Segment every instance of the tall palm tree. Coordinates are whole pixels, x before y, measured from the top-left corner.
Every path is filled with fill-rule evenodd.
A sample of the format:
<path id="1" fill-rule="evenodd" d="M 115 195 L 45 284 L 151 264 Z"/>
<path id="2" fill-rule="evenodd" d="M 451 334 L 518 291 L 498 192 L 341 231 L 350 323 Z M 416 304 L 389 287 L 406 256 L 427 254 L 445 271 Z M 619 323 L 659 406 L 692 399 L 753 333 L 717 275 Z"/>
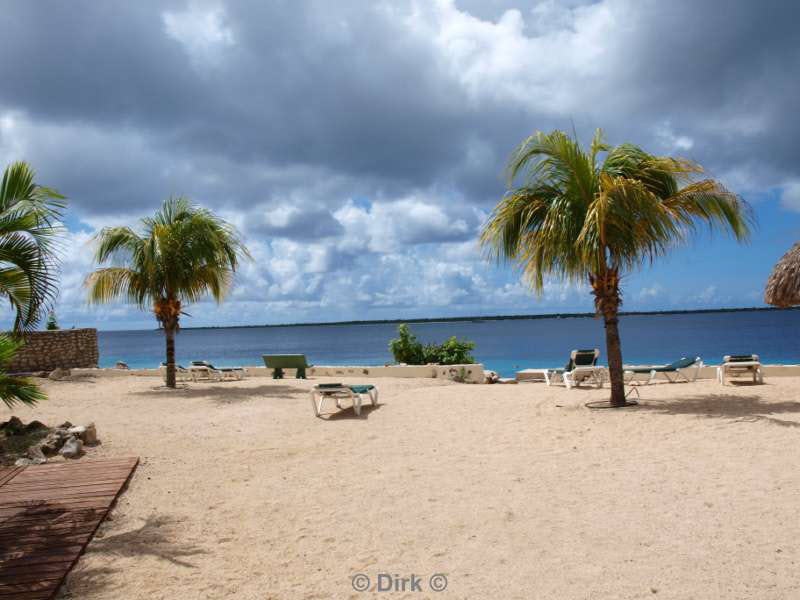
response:
<path id="1" fill-rule="evenodd" d="M 0 399 L 8 408 L 12 408 L 18 403 L 29 406 L 33 406 L 39 401 L 45 398 L 44 393 L 33 383 L 27 378 L 7 375 L 4 371 L 7 364 L 11 361 L 21 342 L 6 335 L 0 335 Z"/>
<path id="2" fill-rule="evenodd" d="M 578 142 L 563 132 L 537 133 L 524 141 L 513 154 L 508 165 L 508 192 L 494 210 L 482 233 L 481 244 L 490 257 L 515 264 L 538 293 L 542 291 L 545 275 L 554 275 L 573 282 L 588 281 L 595 299 L 596 312 L 604 318 L 611 389 L 610 406 L 625 406 L 621 346 L 618 328 L 618 311 L 621 304 L 620 277 L 627 272 L 664 255 L 677 244 L 685 241 L 700 223 L 729 230 L 739 242 L 747 239 L 752 218 L 748 205 L 712 179 L 693 180 L 704 171 L 698 164 L 682 159 L 655 156 L 630 143 L 612 147 L 604 143 L 602 131 L 597 130 L 587 154 Z M 524 185 L 514 188 L 514 180 L 524 174 Z"/>
<path id="3" fill-rule="evenodd" d="M 57 255 L 58 241 L 63 231 L 59 220 L 66 205 L 63 196 L 53 189 L 36 184 L 34 171 L 24 162 L 17 162 L 5 168 L 0 185 L 0 294 L 9 300 L 16 313 L 14 328 L 16 332 L 32 329 L 48 311 L 57 295 Z"/>
<path id="4" fill-rule="evenodd" d="M 126 299 L 144 309 L 152 309 L 166 336 L 167 386 L 175 388 L 175 335 L 178 330 L 183 303 L 194 302 L 209 293 L 219 303 L 224 298 L 242 256 L 249 256 L 234 227 L 206 210 L 194 206 L 182 198 L 170 198 L 152 218 L 141 219 L 142 232 L 137 232 L 128 227 L 103 228 L 96 236 L 96 249 L 95 260 L 99 265 L 108 261 L 113 265 L 93 271 L 86 281 L 90 303 L 108 302 L 116 298 Z"/>

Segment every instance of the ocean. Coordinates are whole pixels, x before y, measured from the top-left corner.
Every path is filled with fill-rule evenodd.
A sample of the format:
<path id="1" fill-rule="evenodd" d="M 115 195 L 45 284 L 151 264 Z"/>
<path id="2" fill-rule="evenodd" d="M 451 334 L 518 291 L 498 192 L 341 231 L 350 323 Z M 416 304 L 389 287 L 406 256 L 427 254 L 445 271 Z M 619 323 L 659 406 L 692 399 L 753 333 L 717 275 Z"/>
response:
<path id="1" fill-rule="evenodd" d="M 626 363 L 645 364 L 667 363 L 684 356 L 699 356 L 707 363 L 719 363 L 725 354 L 757 353 L 764 363 L 800 364 L 800 311 L 753 311 L 744 312 L 620 316 L 623 358 Z M 178 363 L 186 364 L 193 360 L 207 360 L 218 366 L 263 365 L 261 354 L 304 353 L 313 365 L 382 365 L 394 362 L 387 345 L 396 334 L 397 324 L 361 324 L 357 325 L 323 325 L 204 329 L 183 329 L 176 337 L 176 351 Z M 507 378 L 523 368 L 547 368 L 564 366 L 571 350 L 577 348 L 599 348 L 604 363 L 605 345 L 602 319 L 576 317 L 515 320 L 438 322 L 411 324 L 411 329 L 422 342 L 441 341 L 453 335 L 475 342 L 474 358 Z M 165 358 L 164 332 L 155 329 L 131 331 L 99 331 L 100 367 L 110 367 L 123 360 L 132 368 L 156 368 Z"/>

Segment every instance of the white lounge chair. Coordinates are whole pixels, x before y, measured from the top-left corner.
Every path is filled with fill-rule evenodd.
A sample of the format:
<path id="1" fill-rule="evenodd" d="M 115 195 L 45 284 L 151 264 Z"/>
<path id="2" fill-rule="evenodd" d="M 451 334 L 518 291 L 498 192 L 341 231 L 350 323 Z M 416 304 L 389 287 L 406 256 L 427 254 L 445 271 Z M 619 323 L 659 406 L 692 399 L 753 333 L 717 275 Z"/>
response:
<path id="1" fill-rule="evenodd" d="M 242 367 L 216 367 L 207 361 L 192 361 L 191 367 L 198 367 L 207 369 L 209 373 L 216 375 L 220 379 L 230 378 L 231 379 L 243 379 L 246 375 L 246 370 Z"/>
<path id="2" fill-rule="evenodd" d="M 723 362 L 717 369 L 717 377 L 719 384 L 725 385 L 725 376 L 733 376 L 733 377 L 752 374 L 753 383 L 763 383 L 763 374 L 759 356 L 755 354 L 749 355 L 724 355 Z"/>
<path id="3" fill-rule="evenodd" d="M 695 381 L 698 375 L 699 371 L 703 366 L 703 360 L 699 357 L 692 358 L 684 357 L 667 365 L 639 366 L 623 366 L 624 373 L 628 378 L 627 383 L 634 382 L 637 374 L 649 374 L 649 379 L 644 384 L 651 384 L 660 372 L 669 382 L 677 382 L 681 377 L 687 382 Z M 695 367 L 690 379 L 681 369 L 687 369 L 693 366 Z M 669 375 L 674 373 L 674 378 Z M 640 380 L 636 383 L 642 383 Z"/>
<path id="4" fill-rule="evenodd" d="M 584 380 L 591 380 L 598 387 L 602 387 L 605 376 L 605 368 L 596 364 L 600 354 L 599 349 L 572 350 L 568 364 L 563 369 L 540 369 L 528 371 L 538 372 L 542 374 L 548 387 L 560 379 L 568 389 L 579 386 Z"/>
<path id="5" fill-rule="evenodd" d="M 185 381 L 194 380 L 192 372 L 181 365 L 177 364 L 175 365 L 176 379 L 178 381 Z M 167 367 L 166 363 L 162 362 L 160 366 L 160 371 L 165 381 L 166 381 Z"/>

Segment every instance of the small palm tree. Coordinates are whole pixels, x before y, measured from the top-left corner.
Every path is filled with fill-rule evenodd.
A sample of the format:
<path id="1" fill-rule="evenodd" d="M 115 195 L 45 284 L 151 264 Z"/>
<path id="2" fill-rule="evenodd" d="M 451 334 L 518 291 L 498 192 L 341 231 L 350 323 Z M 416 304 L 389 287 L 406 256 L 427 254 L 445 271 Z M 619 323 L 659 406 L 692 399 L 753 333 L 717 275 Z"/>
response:
<path id="1" fill-rule="evenodd" d="M 685 241 L 701 222 L 730 231 L 738 241 L 748 238 L 751 213 L 745 203 L 713 179 L 692 180 L 704 170 L 689 160 L 655 156 L 627 143 L 612 148 L 603 141 L 602 131 L 597 130 L 587 155 L 576 141 L 563 132 L 537 133 L 524 141 L 511 157 L 508 168 L 509 191 L 493 212 L 482 233 L 481 243 L 490 257 L 515 263 L 537 292 L 541 292 L 545 275 L 554 275 L 574 282 L 588 281 L 591 286 L 597 312 L 604 317 L 611 390 L 611 406 L 625 406 L 621 347 L 618 329 L 618 311 L 621 304 L 620 278 L 625 273 L 666 254 L 675 245 Z M 521 174 L 526 175 L 522 187 L 513 188 L 514 181 Z"/>
<path id="2" fill-rule="evenodd" d="M 5 335 L 0 335 L 0 399 L 9 408 L 13 408 L 17 403 L 33 407 L 39 401 L 45 399 L 44 393 L 28 379 L 23 377 L 9 376 L 5 374 L 5 369 L 22 343 Z"/>
<path id="3" fill-rule="evenodd" d="M 167 386 L 175 388 L 175 335 L 178 330 L 183 303 L 196 301 L 209 293 L 217 302 L 221 302 L 231 283 L 241 256 L 250 256 L 233 227 L 208 211 L 192 205 L 185 198 L 168 199 L 154 217 L 141 219 L 142 232 L 138 233 L 127 227 L 115 227 L 102 229 L 95 238 L 97 245 L 95 259 L 99 265 L 110 260 L 114 265 L 96 270 L 87 277 L 86 284 L 89 289 L 89 302 L 94 303 L 108 302 L 116 298 L 124 298 L 144 309 L 151 308 L 166 337 Z"/>
<path id="4" fill-rule="evenodd" d="M 16 332 L 33 329 L 51 306 L 57 294 L 57 242 L 63 231 L 59 220 L 66 205 L 63 197 L 55 190 L 36 184 L 34 171 L 24 162 L 16 162 L 5 169 L 0 184 L 0 294 L 9 300 L 16 313 L 14 328 Z"/>

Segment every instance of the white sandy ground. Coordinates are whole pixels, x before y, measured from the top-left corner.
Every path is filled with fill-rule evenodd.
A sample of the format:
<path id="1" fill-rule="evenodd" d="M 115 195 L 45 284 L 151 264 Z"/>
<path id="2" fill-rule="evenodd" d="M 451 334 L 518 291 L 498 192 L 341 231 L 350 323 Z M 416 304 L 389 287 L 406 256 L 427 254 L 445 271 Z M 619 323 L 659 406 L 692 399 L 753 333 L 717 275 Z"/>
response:
<path id="1" fill-rule="evenodd" d="M 50 399 L 35 410 L 15 410 L 26 421 L 35 417 L 50 423 L 95 421 L 103 443 L 89 457 L 141 456 L 142 462 L 126 492 L 73 571 L 59 597 L 84 600 L 373 598 L 546 599 L 800 599 L 800 410 L 798 378 L 773 378 L 764 385 L 721 386 L 713 381 L 643 387 L 641 408 L 589 411 L 582 403 L 607 397 L 608 390 L 567 390 L 535 383 L 516 385 L 461 385 L 436 380 L 378 379 L 382 405 L 360 418 L 329 405 L 326 419 L 314 418 L 306 390 L 323 378 L 307 381 L 254 378 L 242 382 L 193 384 L 183 392 L 157 391 L 158 379 L 122 377 L 44 383 Z M 422 576 L 422 592 L 356 593 L 350 577 L 364 572 L 375 583 L 379 573 Z M 435 573 L 445 573 L 449 584 L 445 592 L 431 592 L 426 579 Z"/>

